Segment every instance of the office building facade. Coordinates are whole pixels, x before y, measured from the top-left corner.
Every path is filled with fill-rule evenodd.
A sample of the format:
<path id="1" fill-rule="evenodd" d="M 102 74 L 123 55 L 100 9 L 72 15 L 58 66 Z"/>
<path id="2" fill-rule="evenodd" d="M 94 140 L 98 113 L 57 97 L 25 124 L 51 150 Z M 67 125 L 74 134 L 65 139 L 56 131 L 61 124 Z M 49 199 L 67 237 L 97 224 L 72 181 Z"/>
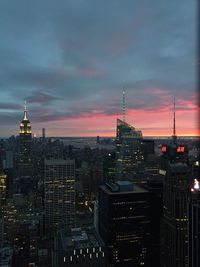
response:
<path id="1" fill-rule="evenodd" d="M 188 244 L 189 252 L 189 267 L 196 267 L 200 266 L 200 184 L 198 179 L 194 179 L 194 180 L 190 189 L 189 199 L 188 208 L 189 216 L 188 214 L 189 224 L 189 228 L 188 226 L 189 232 L 189 240 Z"/>
<path id="2" fill-rule="evenodd" d="M 142 170 L 143 168 L 143 163 L 144 159 L 142 145 L 142 139 L 143 139 L 141 131 L 137 131 L 135 128 L 124 121 L 117 119 L 116 145 L 116 175 L 118 180 L 120 179 L 124 179 L 126 180 L 133 172 L 137 172 Z"/>
<path id="3" fill-rule="evenodd" d="M 174 142 L 169 145 L 163 145 L 162 148 L 161 166 L 160 173 L 164 175 L 163 190 L 163 216 L 162 227 L 163 231 L 162 250 L 162 267 L 177 267 L 188 266 L 188 195 L 191 177 L 191 171 L 188 162 L 188 151 L 186 146 L 180 145 Z"/>
<path id="4" fill-rule="evenodd" d="M 74 227 L 75 223 L 75 160 L 53 159 L 45 159 L 45 170 L 44 191 L 45 197 L 44 201 L 45 207 L 45 213 L 46 229 L 50 230 L 64 226 L 69 227 Z"/>
<path id="5" fill-rule="evenodd" d="M 152 203 L 151 193 L 147 190 L 143 188 L 126 181 L 119 181 L 115 183 L 110 183 L 100 186 L 98 203 L 99 217 L 98 215 L 99 227 L 99 233 L 105 244 L 107 251 L 107 262 L 109 267 L 113 266 L 117 267 L 148 266 L 159 266 L 159 258 L 157 254 L 155 254 L 151 248 L 154 241 L 153 228 L 155 222 L 155 218 L 152 218 Z M 158 261 L 157 263 L 153 262 L 153 257 L 157 257 Z M 159 231 L 159 226 L 157 230 Z"/>

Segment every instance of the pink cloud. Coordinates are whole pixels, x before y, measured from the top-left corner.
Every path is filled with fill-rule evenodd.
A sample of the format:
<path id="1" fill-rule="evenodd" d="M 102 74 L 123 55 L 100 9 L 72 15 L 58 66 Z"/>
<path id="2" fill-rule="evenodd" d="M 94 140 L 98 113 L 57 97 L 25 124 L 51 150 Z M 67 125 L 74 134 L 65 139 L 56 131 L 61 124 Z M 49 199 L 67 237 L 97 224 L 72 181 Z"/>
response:
<path id="1" fill-rule="evenodd" d="M 116 121 L 117 117 L 121 118 L 117 114 L 111 115 L 106 115 L 101 113 L 97 110 L 92 113 L 82 113 L 79 117 L 75 118 L 68 118 L 64 116 L 48 123 L 49 122 L 45 123 L 54 127 L 49 134 L 53 136 L 58 136 L 60 132 L 60 134 L 64 136 L 95 136 L 99 135 L 106 136 L 116 136 Z M 170 109 L 167 111 L 163 111 L 159 113 L 155 111 L 150 113 L 143 110 L 129 110 L 127 116 L 127 122 L 134 126 L 137 129 L 142 129 L 143 135 L 166 135 L 171 136 L 172 132 L 172 128 L 173 120 L 172 122 L 173 115 Z M 191 110 L 186 117 L 181 114 L 177 114 L 177 135 L 195 135 L 199 134 L 197 127 L 197 122 L 195 118 L 196 114 L 194 110 Z"/>

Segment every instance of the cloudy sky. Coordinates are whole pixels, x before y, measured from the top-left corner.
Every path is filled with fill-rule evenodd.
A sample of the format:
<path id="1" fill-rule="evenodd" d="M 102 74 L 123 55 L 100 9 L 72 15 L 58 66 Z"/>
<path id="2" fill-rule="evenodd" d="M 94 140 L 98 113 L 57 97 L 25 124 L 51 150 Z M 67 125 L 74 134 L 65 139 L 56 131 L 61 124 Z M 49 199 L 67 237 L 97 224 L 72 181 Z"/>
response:
<path id="1" fill-rule="evenodd" d="M 197 26 L 196 9 L 197 0 L 57 0 L 19 0 L 15 1 L 3 0 L 0 3 L 0 136 L 18 135 L 19 123 L 22 118 L 24 101 L 27 101 L 29 119 L 31 120 L 33 131 L 40 137 L 42 127 L 46 128 L 47 136 L 115 136 L 116 117 L 122 118 L 122 91 L 124 86 L 126 93 L 127 121 L 138 129 L 142 130 L 144 135 L 171 135 L 172 129 L 173 98 L 176 97 L 177 113 L 177 134 L 182 135 L 190 135 L 197 134 L 197 115 L 196 67 L 197 61 L 196 48 Z"/>

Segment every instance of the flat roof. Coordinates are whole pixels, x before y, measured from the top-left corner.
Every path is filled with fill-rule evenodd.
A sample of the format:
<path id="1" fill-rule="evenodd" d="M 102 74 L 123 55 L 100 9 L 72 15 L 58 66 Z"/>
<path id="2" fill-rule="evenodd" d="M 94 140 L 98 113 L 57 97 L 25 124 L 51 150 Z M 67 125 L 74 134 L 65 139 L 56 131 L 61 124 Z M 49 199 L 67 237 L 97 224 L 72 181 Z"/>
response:
<path id="1" fill-rule="evenodd" d="M 177 162 L 179 163 L 170 163 L 170 168 L 172 172 L 179 172 L 184 173 L 189 171 L 190 170 L 190 166 L 189 168 L 188 164 L 181 162 Z"/>
<path id="2" fill-rule="evenodd" d="M 59 164 L 63 165 L 67 164 L 71 164 L 75 162 L 74 159 L 62 159 L 53 158 L 49 159 L 45 159 L 45 164 L 51 165 L 55 164 Z"/>
<path id="3" fill-rule="evenodd" d="M 129 181 L 117 181 L 117 182 L 110 185 L 106 184 L 99 187 L 103 190 L 103 191 L 110 195 L 114 195 L 119 194 L 117 195 L 124 194 L 143 193 L 145 193 L 149 192 L 149 191 L 142 187 Z M 118 185 L 122 185 L 121 189 L 120 186 L 117 191 L 116 189 Z M 112 186 L 113 188 L 115 190 L 112 190 Z"/>
<path id="4" fill-rule="evenodd" d="M 94 247 L 98 247 L 103 246 L 103 243 L 101 239 L 98 235 L 93 227 L 87 227 L 89 228 L 85 228 L 84 230 L 80 228 L 72 228 L 71 231 L 67 231 L 63 230 L 60 232 L 62 245 L 63 250 L 66 250 L 70 248 L 75 249 L 87 248 Z"/>

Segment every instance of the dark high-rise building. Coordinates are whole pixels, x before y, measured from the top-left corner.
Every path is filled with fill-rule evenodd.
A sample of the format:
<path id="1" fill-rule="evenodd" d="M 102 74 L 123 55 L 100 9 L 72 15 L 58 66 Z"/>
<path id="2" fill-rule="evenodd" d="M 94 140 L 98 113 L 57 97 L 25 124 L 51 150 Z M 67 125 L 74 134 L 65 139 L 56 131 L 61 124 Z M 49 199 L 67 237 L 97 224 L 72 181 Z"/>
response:
<path id="1" fill-rule="evenodd" d="M 191 169 L 189 163 L 188 150 L 185 145 L 178 144 L 177 140 L 175 124 L 175 98 L 174 100 L 174 106 L 173 129 L 172 142 L 168 145 L 163 145 L 162 148 L 161 165 L 160 174 L 164 175 L 163 190 L 163 220 L 162 225 L 163 233 L 161 262 L 163 267 L 189 267 L 188 242 L 188 202 L 189 190 L 192 178 Z"/>
<path id="2" fill-rule="evenodd" d="M 13 151 L 7 150 L 5 152 L 5 159 L 3 163 L 3 169 L 12 169 L 14 165 L 13 164 Z"/>
<path id="3" fill-rule="evenodd" d="M 188 266 L 188 211 L 187 213 L 189 187 L 191 179 L 191 171 L 188 162 L 188 151 L 186 146 L 180 145 L 177 144 L 175 138 L 172 143 L 168 145 L 163 145 L 162 150 L 163 154 L 161 158 L 161 165 L 160 174 L 164 174 L 163 191 L 163 223 L 162 227 L 163 231 L 162 250 L 162 266 L 167 267 L 184 267 Z"/>
<path id="4" fill-rule="evenodd" d="M 154 140 L 143 139 L 142 144 L 144 159 L 146 162 L 147 160 L 149 155 L 153 155 L 155 151 L 154 146 L 155 146 L 154 141 Z"/>
<path id="5" fill-rule="evenodd" d="M 74 227 L 75 223 L 75 160 L 53 159 L 46 160 L 45 161 L 45 178 L 44 185 L 45 201 L 44 199 L 45 205 L 45 213 L 46 229 L 50 230 L 64 226 L 67 227 Z"/>
<path id="6" fill-rule="evenodd" d="M 31 124 L 27 116 L 27 111 L 26 106 L 25 104 L 24 115 L 24 116 L 20 124 L 19 141 L 20 155 L 19 160 L 19 164 L 20 176 L 30 176 L 32 173 L 32 164 L 31 155 L 32 139 Z"/>
<path id="7" fill-rule="evenodd" d="M 45 128 L 42 128 L 42 140 L 44 141 L 46 137 L 45 132 Z"/>
<path id="8" fill-rule="evenodd" d="M 188 209 L 189 213 L 189 243 L 188 241 L 189 249 L 189 267 L 196 267 L 200 266 L 200 187 L 199 180 L 195 179 L 192 186 L 190 190 L 189 201 Z"/>
<path id="9" fill-rule="evenodd" d="M 0 207 L 0 250 L 2 248 L 4 239 L 4 219 L 3 215 L 1 211 L 1 205 Z"/>
<path id="10" fill-rule="evenodd" d="M 149 179 L 147 182 L 143 187 L 148 190 L 151 194 L 150 193 L 151 199 L 151 229 L 152 237 L 153 237 L 151 241 L 151 253 L 152 257 L 151 258 L 151 262 L 150 266 L 155 267 L 160 267 L 160 252 L 161 252 L 160 248 L 161 236 L 160 237 L 161 229 L 160 231 L 163 206 L 163 182 L 156 177 L 157 178 Z"/>
<path id="11" fill-rule="evenodd" d="M 159 233 L 159 216 L 153 216 L 152 208 L 153 209 L 160 211 L 160 205 L 159 201 L 153 201 L 152 194 L 151 192 L 128 181 L 119 181 L 115 183 L 108 183 L 100 187 L 98 205 L 99 214 L 98 218 L 99 222 L 99 233 L 105 244 L 107 251 L 107 256 L 108 266 L 118 267 L 146 266 L 159 267 L 159 256 L 155 249 L 155 243 L 158 243 L 157 235 L 153 235 L 156 227 Z"/>
<path id="12" fill-rule="evenodd" d="M 8 184 L 7 179 L 7 175 L 3 173 L 0 172 L 0 199 L 1 197 L 0 202 L 0 207 L 2 202 L 3 203 L 6 199 L 7 193 L 7 186 Z"/>
<path id="13" fill-rule="evenodd" d="M 144 158 L 142 148 L 142 139 L 143 139 L 141 131 L 136 130 L 135 128 L 124 121 L 117 119 L 117 123 L 116 144 L 116 174 L 118 179 L 126 179 L 134 172 L 141 171 L 143 168 L 143 164 Z"/>

